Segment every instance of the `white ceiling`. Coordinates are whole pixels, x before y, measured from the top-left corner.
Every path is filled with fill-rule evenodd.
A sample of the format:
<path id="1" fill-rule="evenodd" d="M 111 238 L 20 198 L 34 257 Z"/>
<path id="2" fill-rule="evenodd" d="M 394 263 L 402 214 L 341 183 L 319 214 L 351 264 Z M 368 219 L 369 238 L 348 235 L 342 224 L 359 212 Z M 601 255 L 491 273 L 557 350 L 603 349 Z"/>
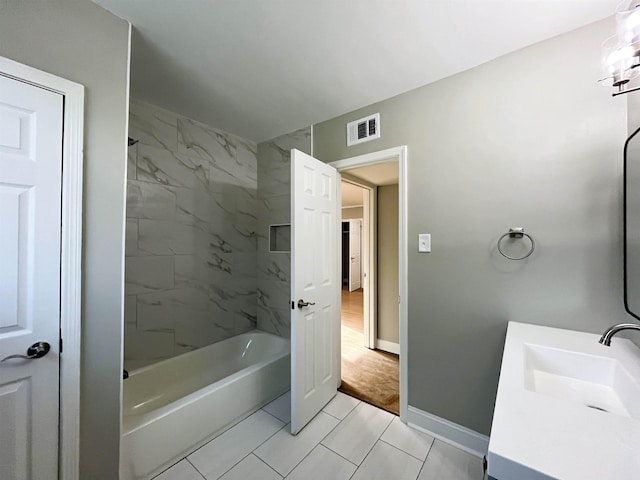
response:
<path id="1" fill-rule="evenodd" d="M 363 197 L 364 189 L 350 183 L 342 181 L 341 184 L 341 195 L 342 207 L 359 207 L 363 206 L 364 201 Z"/>
<path id="2" fill-rule="evenodd" d="M 261 141 L 322 121 L 452 75 L 512 51 L 611 15 L 618 0 L 228 0 L 94 0 L 99 4 L 133 24 L 132 95 L 254 141 Z"/>
<path id="3" fill-rule="evenodd" d="M 351 176 L 359 178 L 369 183 L 377 186 L 381 186 L 398 184 L 399 180 L 399 167 L 397 159 L 396 161 L 386 161 L 382 163 L 378 163 L 361 167 L 354 168 L 343 171 Z"/>

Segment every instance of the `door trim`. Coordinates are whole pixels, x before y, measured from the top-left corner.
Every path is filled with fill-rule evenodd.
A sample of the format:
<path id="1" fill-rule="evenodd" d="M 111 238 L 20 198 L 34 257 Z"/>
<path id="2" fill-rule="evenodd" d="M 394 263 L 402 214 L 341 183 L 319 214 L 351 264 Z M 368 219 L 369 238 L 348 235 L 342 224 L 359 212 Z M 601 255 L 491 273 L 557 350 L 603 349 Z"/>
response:
<path id="1" fill-rule="evenodd" d="M 0 56 L 0 75 L 8 77 L 61 94 L 64 98 L 63 130 L 62 173 L 61 281 L 60 316 L 60 335 L 63 340 L 63 352 L 60 356 L 60 403 L 59 426 L 59 478 L 67 480 L 79 480 L 79 441 L 81 326 L 81 286 L 83 151 L 84 119 L 84 87 L 79 84 L 22 64 Z"/>
<path id="2" fill-rule="evenodd" d="M 404 145 L 328 163 L 340 172 L 349 169 L 362 166 L 375 164 L 397 159 L 399 168 L 399 295 L 399 338 L 400 342 L 399 367 L 400 415 L 400 420 L 406 423 L 408 408 L 408 370 L 407 366 L 408 352 L 408 303 L 407 299 L 408 285 L 407 275 L 408 269 L 407 230 L 408 226 L 407 207 L 407 171 L 408 151 L 407 146 Z"/>

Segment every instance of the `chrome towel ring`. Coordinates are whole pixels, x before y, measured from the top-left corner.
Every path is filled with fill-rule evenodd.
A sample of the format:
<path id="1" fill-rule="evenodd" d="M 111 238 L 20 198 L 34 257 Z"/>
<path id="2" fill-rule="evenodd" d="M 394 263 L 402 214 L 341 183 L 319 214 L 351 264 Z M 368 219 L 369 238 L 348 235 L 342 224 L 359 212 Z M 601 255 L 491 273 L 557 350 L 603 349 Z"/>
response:
<path id="1" fill-rule="evenodd" d="M 522 260 L 530 256 L 534 252 L 535 248 L 535 242 L 532 236 L 524 232 L 524 227 L 513 227 L 515 228 L 510 228 L 508 232 L 504 234 L 498 239 L 497 246 L 499 252 L 506 258 L 512 260 Z M 531 247 L 529 251 L 524 256 L 518 257 L 513 257 L 506 254 L 504 252 L 501 248 L 501 243 L 503 239 L 507 236 L 511 238 L 523 238 L 525 235 L 531 243 Z"/>

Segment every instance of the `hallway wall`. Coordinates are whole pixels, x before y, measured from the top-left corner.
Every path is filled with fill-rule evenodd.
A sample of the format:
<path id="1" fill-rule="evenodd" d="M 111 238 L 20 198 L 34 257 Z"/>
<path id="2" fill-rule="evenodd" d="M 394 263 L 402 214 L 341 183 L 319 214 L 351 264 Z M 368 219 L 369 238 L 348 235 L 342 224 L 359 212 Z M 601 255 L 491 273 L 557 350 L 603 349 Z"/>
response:
<path id="1" fill-rule="evenodd" d="M 398 303 L 399 285 L 399 189 L 397 185 L 378 186 L 377 191 L 377 257 L 378 303 L 377 307 L 378 327 L 377 338 L 383 340 L 394 343 L 399 343 L 399 308 Z"/>

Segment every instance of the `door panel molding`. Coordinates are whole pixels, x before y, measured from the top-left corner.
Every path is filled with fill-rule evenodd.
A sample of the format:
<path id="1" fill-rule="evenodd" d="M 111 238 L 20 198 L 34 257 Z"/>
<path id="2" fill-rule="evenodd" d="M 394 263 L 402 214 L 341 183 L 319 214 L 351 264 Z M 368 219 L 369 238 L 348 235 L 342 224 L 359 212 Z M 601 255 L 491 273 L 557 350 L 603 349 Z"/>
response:
<path id="1" fill-rule="evenodd" d="M 61 288 L 60 309 L 60 333 L 63 340 L 63 352 L 60 357 L 59 478 L 67 480 L 79 480 L 79 421 L 80 399 L 81 291 L 82 222 L 83 150 L 84 120 L 84 87 L 79 84 L 22 64 L 0 56 L 0 75 L 64 95 L 63 125 L 62 178 Z M 125 143 L 123 138 L 123 151 Z"/>

